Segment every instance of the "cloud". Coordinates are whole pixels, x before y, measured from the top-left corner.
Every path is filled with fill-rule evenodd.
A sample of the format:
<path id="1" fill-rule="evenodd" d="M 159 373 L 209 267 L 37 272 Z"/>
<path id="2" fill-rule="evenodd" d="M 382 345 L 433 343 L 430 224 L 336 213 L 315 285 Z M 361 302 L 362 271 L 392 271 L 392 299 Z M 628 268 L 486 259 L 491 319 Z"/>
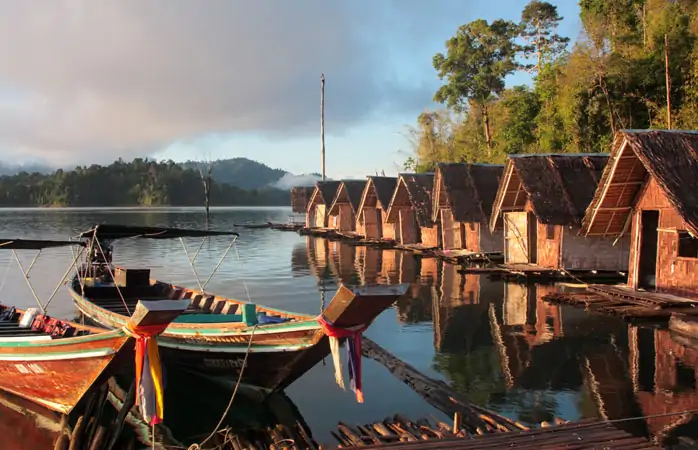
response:
<path id="1" fill-rule="evenodd" d="M 208 133 L 264 133 L 281 137 L 318 131 L 320 72 L 326 72 L 326 120 L 338 132 L 376 115 L 422 109 L 430 100 L 436 81 L 428 59 L 414 56 L 427 47 L 436 30 L 436 40 L 442 44 L 464 17 L 463 0 L 428 2 L 416 0 L 356 0 L 348 1 L 302 0 L 286 1 L 208 0 L 201 2 L 186 0 L 82 0 L 34 2 L 23 0 L 0 0 L 0 145 L 15 154 L 19 151 L 53 161 L 75 161 L 85 155 L 104 161 L 159 149 L 177 139 L 192 139 Z"/>

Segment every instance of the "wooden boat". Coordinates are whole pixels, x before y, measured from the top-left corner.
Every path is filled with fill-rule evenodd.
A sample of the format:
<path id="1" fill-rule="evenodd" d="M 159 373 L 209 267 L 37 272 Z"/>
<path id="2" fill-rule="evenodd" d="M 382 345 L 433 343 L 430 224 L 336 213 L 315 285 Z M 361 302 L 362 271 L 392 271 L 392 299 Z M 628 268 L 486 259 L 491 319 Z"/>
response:
<path id="1" fill-rule="evenodd" d="M 136 339 L 140 337 L 136 334 L 141 326 L 165 326 L 186 309 L 188 302 L 179 301 L 168 304 L 153 302 L 139 302 L 134 305 L 134 314 L 126 319 L 124 326 L 112 331 L 87 326 L 51 317 L 44 313 L 46 306 L 39 303 L 41 311 L 35 308 L 22 309 L 0 304 L 0 390 L 35 403 L 56 412 L 68 414 L 99 381 L 118 368 L 119 361 L 133 361 L 133 350 Z M 0 239 L 0 249 L 10 250 L 14 253 L 18 250 L 34 250 L 38 252 L 46 248 L 75 245 L 75 242 L 38 240 Z M 28 272 L 19 265 L 28 283 Z M 39 300 L 32 288 L 35 299 Z"/>
<path id="2" fill-rule="evenodd" d="M 148 268 L 127 268 L 111 264 L 111 246 L 114 240 L 122 238 L 152 238 L 157 239 L 232 235 L 236 237 L 238 233 L 164 228 L 99 225 L 79 236 L 88 239 L 87 246 L 91 248 L 110 249 L 97 255 L 90 251 L 91 256 L 72 281 L 70 291 L 76 305 L 85 316 L 102 327 L 121 328 L 128 319 L 129 312 L 138 300 L 167 302 L 184 299 L 190 302 L 189 308 L 169 325 L 158 340 L 164 363 L 212 375 L 238 376 L 243 366 L 242 383 L 274 390 L 283 389 L 319 362 L 330 353 L 329 339 L 317 316 L 295 313 L 211 294 L 202 289 L 192 289 L 152 279 Z M 346 329 L 365 328 L 382 312 L 406 292 L 409 285 L 350 288 L 341 286 L 323 314 L 323 318 L 335 327 Z"/>

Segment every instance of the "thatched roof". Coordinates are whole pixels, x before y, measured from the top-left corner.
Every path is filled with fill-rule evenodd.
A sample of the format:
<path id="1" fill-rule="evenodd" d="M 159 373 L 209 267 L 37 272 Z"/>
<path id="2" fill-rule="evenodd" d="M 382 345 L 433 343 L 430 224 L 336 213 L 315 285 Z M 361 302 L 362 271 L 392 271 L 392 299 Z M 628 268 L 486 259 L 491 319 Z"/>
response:
<path id="1" fill-rule="evenodd" d="M 455 163 L 443 163 L 437 165 L 434 181 L 433 210 L 433 219 L 436 220 L 440 208 L 450 208 L 455 220 L 461 222 L 476 222 L 487 223 L 491 214 L 496 193 L 503 170 L 503 165 Z"/>
<path id="2" fill-rule="evenodd" d="M 357 212 L 357 216 L 365 207 L 378 208 L 387 211 L 389 205 L 397 184 L 397 177 L 371 176 L 367 176 L 367 180 L 362 195 L 361 201 Z"/>
<path id="3" fill-rule="evenodd" d="M 304 213 L 307 211 L 307 207 L 314 190 L 315 190 L 315 187 L 293 187 L 291 190 L 291 204 L 293 213 Z"/>
<path id="4" fill-rule="evenodd" d="M 332 201 L 330 208 L 328 209 L 328 213 L 332 215 L 338 214 L 338 206 L 341 204 L 349 204 L 355 214 L 358 210 L 362 195 L 366 182 L 363 180 L 342 180 Z"/>
<path id="5" fill-rule="evenodd" d="M 388 208 L 397 184 L 397 177 L 369 176 L 368 179 L 370 180 L 374 187 L 379 207 L 384 210 Z"/>
<path id="6" fill-rule="evenodd" d="M 494 229 L 499 213 L 506 211 L 523 211 L 527 200 L 531 202 L 532 210 L 542 224 L 567 225 L 580 225 L 588 206 L 592 199 L 603 170 L 608 160 L 608 154 L 547 154 L 543 155 L 527 154 L 525 155 L 510 155 L 505 166 L 504 175 L 498 189 L 489 228 Z"/>
<path id="7" fill-rule="evenodd" d="M 432 211 L 432 201 L 431 197 L 434 180 L 434 173 L 411 173 L 407 174 L 400 174 L 395 191 L 391 199 L 387 214 L 387 222 L 392 223 L 396 222 L 398 210 L 411 207 L 415 211 L 417 223 L 421 227 L 429 227 L 433 226 Z"/>
<path id="8" fill-rule="evenodd" d="M 640 192 L 649 179 L 648 175 L 654 180 L 683 219 L 687 227 L 694 235 L 698 236 L 698 132 L 681 130 L 628 130 L 617 133 L 614 141 L 609 164 L 604 171 L 594 198 L 583 221 L 583 233 L 590 235 L 602 235 L 617 236 L 625 231 Z"/>
<path id="9" fill-rule="evenodd" d="M 329 205 L 333 200 L 337 190 L 341 182 L 339 181 L 318 181 L 308 203 L 308 208 L 310 208 L 317 204 L 322 204 Z"/>

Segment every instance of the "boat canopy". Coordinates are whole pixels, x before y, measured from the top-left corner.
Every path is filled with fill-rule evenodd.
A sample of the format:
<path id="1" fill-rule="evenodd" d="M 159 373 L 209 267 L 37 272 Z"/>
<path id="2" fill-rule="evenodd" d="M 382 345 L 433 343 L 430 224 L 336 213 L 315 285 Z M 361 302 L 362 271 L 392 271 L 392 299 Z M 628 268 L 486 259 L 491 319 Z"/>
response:
<path id="1" fill-rule="evenodd" d="M 195 229 L 172 228 L 107 224 L 101 224 L 95 226 L 87 231 L 80 233 L 78 237 L 85 238 L 97 238 L 110 240 L 136 237 L 152 239 L 168 239 L 188 237 L 230 236 L 239 236 L 237 232 L 227 231 L 199 230 Z"/>
<path id="2" fill-rule="evenodd" d="M 69 241 L 47 240 L 16 239 L 0 239 L 0 250 L 4 249 L 9 250 L 40 250 L 48 248 L 68 246 L 74 245 L 85 246 L 86 244 L 81 241 Z"/>

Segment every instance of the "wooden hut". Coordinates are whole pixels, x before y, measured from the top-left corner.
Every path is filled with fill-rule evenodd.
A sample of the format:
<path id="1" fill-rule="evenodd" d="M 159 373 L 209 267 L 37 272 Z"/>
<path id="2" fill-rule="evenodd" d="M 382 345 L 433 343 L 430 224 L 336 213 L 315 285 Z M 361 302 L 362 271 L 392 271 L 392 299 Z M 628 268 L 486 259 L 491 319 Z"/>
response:
<path id="1" fill-rule="evenodd" d="M 440 238 L 437 225 L 433 222 L 432 213 L 432 201 L 431 197 L 434 177 L 434 173 L 425 173 L 411 174 L 399 174 L 397 184 L 388 208 L 386 222 L 394 225 L 395 229 L 396 239 L 401 245 L 420 244 L 425 247 L 434 248 L 440 246 Z"/>
<path id="2" fill-rule="evenodd" d="M 441 239 L 443 250 L 466 249 L 473 252 L 501 252 L 503 245 L 501 225 L 492 232 L 488 226 L 496 193 L 503 171 L 504 165 L 453 163 L 437 164 L 434 178 L 432 220 L 441 224 Z"/>
<path id="3" fill-rule="evenodd" d="M 390 240 L 395 239 L 395 228 L 393 223 L 386 222 L 388 208 L 397 184 L 397 177 L 372 176 L 368 176 L 362 195 L 357 214 L 356 223 L 356 231 L 368 239 L 383 239 Z"/>
<path id="4" fill-rule="evenodd" d="M 497 193 L 489 227 L 493 231 L 501 214 L 504 224 L 504 259 L 507 264 L 533 264 L 540 268 L 554 269 L 624 271 L 627 267 L 628 244 L 623 241 L 614 243 L 614 239 L 603 236 L 584 237 L 579 235 L 583 216 L 592 199 L 602 171 L 608 160 L 608 155 L 594 154 L 576 154 L 542 155 L 509 155 Z"/>
<path id="5" fill-rule="evenodd" d="M 311 228 L 324 228 L 328 226 L 327 208 L 332 202 L 341 181 L 318 181 L 308 202 L 306 214 L 306 227 Z"/>
<path id="6" fill-rule="evenodd" d="M 627 131 L 619 132 L 614 141 L 609 163 L 604 171 L 594 198 L 584 217 L 583 232 L 588 238 L 614 239 L 629 234 L 628 287 L 698 299 L 698 194 L 698 133 L 691 131 Z"/>
<path id="7" fill-rule="evenodd" d="M 293 187 L 291 190 L 291 200 L 292 212 L 296 214 L 307 214 L 308 204 L 313 193 L 316 187 Z"/>
<path id="8" fill-rule="evenodd" d="M 343 180 L 340 184 L 328 210 L 328 227 L 341 231 L 355 231 L 356 216 L 364 187 L 366 182 L 362 180 Z"/>

